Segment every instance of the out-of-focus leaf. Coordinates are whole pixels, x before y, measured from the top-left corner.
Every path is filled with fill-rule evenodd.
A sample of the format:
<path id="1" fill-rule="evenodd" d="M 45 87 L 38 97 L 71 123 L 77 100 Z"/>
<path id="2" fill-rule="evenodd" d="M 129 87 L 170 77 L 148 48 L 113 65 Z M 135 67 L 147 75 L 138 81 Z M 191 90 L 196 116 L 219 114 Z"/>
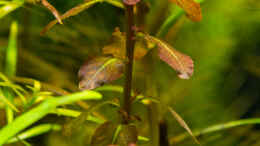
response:
<path id="1" fill-rule="evenodd" d="M 113 136 L 112 143 L 113 145 L 115 143 L 118 137 L 120 132 L 122 129 L 122 125 L 121 125 L 117 126 L 117 127 L 115 131 Z"/>
<path id="2" fill-rule="evenodd" d="M 79 88 L 82 90 L 90 90 L 103 85 L 104 83 L 108 83 L 119 78 L 123 72 L 124 70 L 124 64 L 122 60 L 116 58 L 108 57 L 97 57 L 87 61 L 80 69 L 78 75 L 80 79 Z"/>
<path id="3" fill-rule="evenodd" d="M 79 6 L 74 7 L 63 14 L 60 18 L 62 20 L 68 18 L 72 16 L 74 16 L 78 14 L 86 9 L 87 9 L 95 4 L 99 2 L 99 0 L 90 0 L 92 1 L 87 1 L 83 3 L 78 5 Z M 57 19 L 56 19 L 52 21 L 46 26 L 45 27 L 42 31 L 41 34 L 43 34 L 53 27 L 58 21 Z"/>
<path id="4" fill-rule="evenodd" d="M 148 42 L 152 42 L 156 44 L 158 48 L 158 55 L 162 61 L 163 60 L 165 62 L 178 72 L 178 76 L 183 79 L 188 79 L 192 76 L 193 72 L 193 66 L 194 68 L 193 61 L 189 56 L 185 55 L 178 51 L 174 49 L 167 43 L 161 40 L 149 35 L 145 34 L 145 37 Z"/>
<path id="5" fill-rule="evenodd" d="M 92 137 L 91 142 L 91 146 L 104 146 L 112 144 L 113 136 L 117 126 L 118 125 L 109 121 L 107 122 L 106 122 L 98 127 Z"/>
<path id="6" fill-rule="evenodd" d="M 126 49 L 126 35 L 123 33 L 117 28 L 116 28 L 114 33 L 112 34 L 111 43 L 103 48 L 103 53 L 106 54 L 110 54 L 117 58 L 124 59 L 125 59 Z M 134 59 L 140 59 L 144 56 L 145 56 L 148 50 L 145 48 L 148 48 L 148 44 L 146 42 L 142 37 L 136 36 L 136 42 L 134 55 Z"/>
<path id="7" fill-rule="evenodd" d="M 168 109 L 173 116 L 178 122 L 189 134 L 194 140 L 197 144 L 202 145 L 200 143 L 194 135 L 190 128 L 189 127 L 179 114 L 170 107 L 168 107 Z"/>
<path id="8" fill-rule="evenodd" d="M 104 123 L 104 120 L 102 119 L 97 118 L 93 116 L 91 116 L 91 112 L 92 113 L 96 110 L 102 107 L 103 106 L 108 105 L 112 105 L 117 107 L 121 106 L 120 105 L 112 101 L 105 101 L 91 107 L 86 111 L 85 111 L 80 114 L 80 112 L 76 112 L 72 110 L 64 109 L 59 108 L 54 111 L 51 112 L 56 114 L 61 115 L 77 117 L 78 118 L 74 119 L 66 124 L 64 126 L 63 134 L 67 136 L 70 136 L 77 132 L 81 129 L 81 126 L 78 125 L 83 125 L 83 123 L 87 120 L 94 122 L 100 123 Z M 79 114 L 81 115 L 78 115 Z"/>
<path id="9" fill-rule="evenodd" d="M 54 6 L 53 6 L 46 0 L 41 0 L 42 5 L 46 7 L 49 11 L 51 11 L 54 16 L 56 17 L 57 21 L 61 24 L 63 24 L 59 13 Z"/>
<path id="10" fill-rule="evenodd" d="M 124 3 L 128 5 L 135 5 L 139 2 L 141 1 L 139 0 L 123 0 Z"/>
<path id="11" fill-rule="evenodd" d="M 8 77 L 10 77 L 15 76 L 16 72 L 17 56 L 18 52 L 17 45 L 18 27 L 18 24 L 15 20 L 11 25 L 11 29 L 9 39 L 8 46 L 6 50 L 6 61 L 5 72 Z"/>
<path id="12" fill-rule="evenodd" d="M 9 2 L 5 5 L 0 7 L 0 19 L 8 14 L 13 11 L 22 6 L 24 2 L 24 0 L 17 1 L 17 0 L 15 1 L 11 1 Z"/>
<path id="13" fill-rule="evenodd" d="M 102 0 L 105 2 L 109 4 L 118 8 L 124 9 L 125 8 L 123 2 L 120 0 Z"/>
<path id="14" fill-rule="evenodd" d="M 184 9 L 184 10 L 187 14 L 188 18 L 192 20 L 193 21 L 198 22 L 196 21 L 201 21 L 202 17 L 201 8 L 200 9 L 200 4 L 195 2 L 194 0 L 170 0 L 170 1 L 175 3 L 179 6 Z"/>
<path id="15" fill-rule="evenodd" d="M 121 146 L 135 146 L 137 142 L 138 138 L 138 134 L 136 126 L 132 125 L 122 125 L 122 128 L 120 132 L 119 136 L 117 140 L 117 144 Z"/>
<path id="16" fill-rule="evenodd" d="M 61 126 L 56 124 L 43 124 L 36 126 L 29 129 L 21 133 L 15 137 L 11 138 L 7 143 L 13 143 L 18 141 L 23 140 L 37 136 L 51 131 L 57 131 L 61 130 Z"/>
<path id="17" fill-rule="evenodd" d="M 0 100 L 3 102 L 9 107 L 16 112 L 20 112 L 19 111 L 12 102 L 9 101 L 3 94 L 1 90 L 0 91 Z"/>
<path id="18" fill-rule="evenodd" d="M 87 111 L 88 112 L 83 112 L 75 119 L 74 119 L 71 121 L 63 125 L 63 134 L 66 136 L 70 136 L 75 132 L 79 130 L 81 128 L 82 128 L 83 123 L 86 121 L 88 116 L 89 116 L 89 112 Z"/>

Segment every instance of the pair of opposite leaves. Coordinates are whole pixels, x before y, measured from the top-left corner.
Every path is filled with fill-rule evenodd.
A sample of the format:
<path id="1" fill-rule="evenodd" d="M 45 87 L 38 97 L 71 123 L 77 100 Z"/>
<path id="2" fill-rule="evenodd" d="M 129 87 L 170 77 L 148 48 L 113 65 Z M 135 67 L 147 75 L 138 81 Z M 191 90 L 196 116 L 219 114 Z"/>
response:
<path id="1" fill-rule="evenodd" d="M 124 64 L 126 48 L 125 43 L 126 45 L 126 35 L 118 29 L 112 34 L 112 40 L 111 44 L 104 47 L 103 49 L 103 53 L 108 55 L 112 55 L 114 57 L 98 57 L 90 59 L 80 68 L 79 73 L 80 82 L 79 83 L 79 88 L 82 90 L 93 89 L 103 85 L 104 83 L 108 83 L 119 78 L 124 71 Z M 157 48 L 158 57 L 169 65 L 175 70 L 177 71 L 179 77 L 183 79 L 188 79 L 192 76 L 193 70 L 193 63 L 192 59 L 188 56 L 179 52 L 171 47 L 170 45 L 163 41 L 159 39 L 144 33 L 138 32 L 135 39 L 136 41 L 134 59 L 140 59 L 146 55 L 148 51 L 153 48 Z"/>
<path id="2" fill-rule="evenodd" d="M 62 20 L 78 14 L 88 8 L 94 5 L 96 2 L 92 0 L 86 0 L 81 4 L 77 5 L 79 6 L 74 7 L 66 12 L 62 15 L 60 15 L 56 9 L 46 0 L 41 0 L 41 1 L 44 6 L 51 11 L 56 18 L 57 19 L 52 21 L 42 30 L 41 34 L 43 34 L 53 27 L 55 24 L 59 22 L 61 24 L 62 24 Z M 194 0 L 168 0 L 171 2 L 175 3 L 185 11 L 189 19 L 196 22 L 201 20 L 202 18 L 200 4 L 195 2 Z M 137 4 L 140 0 L 124 0 L 124 3 L 131 5 L 133 5 Z M 114 1 L 119 3 L 117 4 L 120 5 L 121 8 L 123 8 L 123 4 L 120 3 L 120 1 Z M 40 0 L 36 0 L 36 1 L 40 1 Z"/>

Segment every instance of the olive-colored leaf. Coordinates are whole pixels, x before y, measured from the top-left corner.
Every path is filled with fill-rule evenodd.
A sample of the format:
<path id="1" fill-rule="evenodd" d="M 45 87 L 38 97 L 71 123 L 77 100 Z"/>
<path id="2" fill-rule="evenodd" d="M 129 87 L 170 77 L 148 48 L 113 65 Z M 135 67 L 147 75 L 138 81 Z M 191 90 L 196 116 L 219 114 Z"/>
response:
<path id="1" fill-rule="evenodd" d="M 106 122 L 98 127 L 94 133 L 91 140 L 91 146 L 106 146 L 112 144 L 113 136 L 115 131 L 117 127 L 117 124 L 113 123 L 108 121 L 109 122 Z"/>
<path id="2" fill-rule="evenodd" d="M 138 138 L 138 134 L 136 126 L 132 125 L 122 125 L 122 128 L 120 132 L 119 136 L 117 140 L 117 144 L 120 146 L 136 146 L 136 145 Z"/>
<path id="3" fill-rule="evenodd" d="M 170 1 L 175 3 L 179 6 L 184 9 L 184 10 L 187 14 L 188 17 L 193 21 L 198 22 L 196 21 L 201 21 L 202 17 L 201 8 L 199 3 L 197 3 L 193 0 L 170 0 Z"/>
<path id="4" fill-rule="evenodd" d="M 61 24 L 63 24 L 59 13 L 54 6 L 53 6 L 46 0 L 41 0 L 42 5 L 48 9 L 48 10 L 52 12 L 52 14 L 56 17 L 57 21 Z"/>
<path id="5" fill-rule="evenodd" d="M 116 28 L 114 33 L 112 34 L 111 43 L 103 48 L 103 52 L 104 54 L 108 54 L 112 55 L 117 58 L 124 59 L 125 59 L 126 51 L 126 36 L 124 33 L 120 32 L 119 28 Z M 140 59 L 145 56 L 148 50 L 148 45 L 144 39 L 142 37 L 136 36 L 136 42 L 135 46 L 134 59 Z"/>
<path id="6" fill-rule="evenodd" d="M 85 121 L 86 121 L 88 116 L 89 116 L 89 111 L 84 111 L 86 112 L 82 112 L 77 118 L 72 120 L 68 122 L 63 125 L 63 135 L 67 136 L 71 136 L 82 128 L 84 126 L 82 126 Z"/>
<path id="7" fill-rule="evenodd" d="M 168 107 L 168 109 L 173 116 L 178 122 L 189 134 L 194 140 L 196 143 L 200 145 L 200 143 L 194 135 L 190 128 L 189 127 L 179 114 L 170 107 Z"/>
<path id="8" fill-rule="evenodd" d="M 167 43 L 161 40 L 149 35 L 145 34 L 145 36 L 146 40 L 152 42 L 156 44 L 158 48 L 158 55 L 162 61 L 163 60 L 165 62 L 178 72 L 178 76 L 183 79 L 188 79 L 192 76 L 193 72 L 193 66 L 194 68 L 193 61 L 189 56 L 188 56 L 174 49 Z"/>
<path id="9" fill-rule="evenodd" d="M 100 1 L 94 0 L 90 1 L 87 1 L 75 7 L 74 7 L 63 14 L 60 18 L 62 20 L 68 18 L 72 16 L 74 16 L 78 14 L 86 9 L 87 9 L 92 6 L 98 2 Z M 53 27 L 56 23 L 57 25 L 58 20 L 56 19 L 52 21 L 46 26 L 45 27 L 42 31 L 41 34 L 43 34 Z"/>
<path id="10" fill-rule="evenodd" d="M 103 85 L 104 83 L 108 83 L 119 78 L 123 72 L 124 70 L 124 64 L 122 60 L 116 58 L 108 57 L 97 57 L 89 60 L 80 68 L 78 76 L 79 76 L 80 80 L 79 84 L 79 88 L 82 90 L 90 90 L 98 87 Z"/>

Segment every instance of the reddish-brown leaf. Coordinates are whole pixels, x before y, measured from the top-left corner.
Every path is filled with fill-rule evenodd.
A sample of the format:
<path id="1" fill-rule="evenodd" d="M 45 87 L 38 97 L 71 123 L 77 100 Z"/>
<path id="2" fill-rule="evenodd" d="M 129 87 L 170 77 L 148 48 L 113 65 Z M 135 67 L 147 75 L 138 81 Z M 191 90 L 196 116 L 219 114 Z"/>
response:
<path id="1" fill-rule="evenodd" d="M 123 0 L 124 3 L 128 5 L 135 5 L 139 2 L 141 1 L 139 0 Z"/>
<path id="2" fill-rule="evenodd" d="M 98 87 L 103 85 L 104 83 L 108 83 L 119 78 L 122 74 L 124 70 L 124 64 L 122 60 L 116 58 L 108 57 L 99 57 L 88 60 L 80 69 L 78 75 L 80 79 L 79 85 L 79 89 L 84 90 L 90 90 Z"/>
<path id="3" fill-rule="evenodd" d="M 60 18 L 62 20 L 72 16 L 74 16 L 81 12 L 97 3 L 99 1 L 85 1 L 84 3 L 80 4 L 79 5 L 74 7 L 63 14 Z M 44 26 L 46 27 L 42 30 L 41 34 L 44 34 L 45 33 L 50 29 L 59 21 L 56 20 L 51 21 L 47 26 Z"/>
<path id="4" fill-rule="evenodd" d="M 158 55 L 162 61 L 163 60 L 165 62 L 178 72 L 178 76 L 183 79 L 188 79 L 192 76 L 193 72 L 193 66 L 194 68 L 193 61 L 189 56 L 188 56 L 174 49 L 167 43 L 161 40 L 149 35 L 145 34 L 145 37 L 147 41 L 152 42 L 156 44 L 158 49 Z"/>
<path id="5" fill-rule="evenodd" d="M 124 59 L 125 59 L 126 49 L 126 35 L 123 33 L 117 28 L 116 28 L 114 33 L 112 35 L 111 42 L 110 44 L 106 46 L 102 49 L 104 54 L 108 54 L 112 55 L 117 58 Z M 136 39 L 135 51 L 134 55 L 134 59 L 140 59 L 145 56 L 148 50 L 148 45 L 144 39 L 140 37 L 137 36 L 135 39 Z"/>
<path id="6" fill-rule="evenodd" d="M 170 0 L 170 1 L 175 3 L 179 6 L 184 9 L 184 10 L 187 14 L 188 17 L 193 21 L 198 22 L 196 21 L 201 21 L 202 17 L 201 8 L 199 3 L 197 3 L 193 0 Z"/>
<path id="7" fill-rule="evenodd" d="M 52 12 L 52 14 L 56 17 L 57 21 L 61 24 L 63 24 L 59 13 L 54 6 L 53 6 L 46 0 L 41 0 L 42 5 L 48 9 L 48 10 Z"/>

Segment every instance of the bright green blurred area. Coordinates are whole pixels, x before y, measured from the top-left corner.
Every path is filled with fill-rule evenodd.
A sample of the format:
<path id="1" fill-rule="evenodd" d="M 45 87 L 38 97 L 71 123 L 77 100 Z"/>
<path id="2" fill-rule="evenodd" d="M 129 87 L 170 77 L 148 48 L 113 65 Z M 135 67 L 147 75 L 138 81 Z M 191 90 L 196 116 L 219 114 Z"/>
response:
<path id="1" fill-rule="evenodd" d="M 191 56 L 195 62 L 194 74 L 190 80 L 180 80 L 175 73 L 166 63 L 157 60 L 154 67 L 153 82 L 158 90 L 158 97 L 162 102 L 171 106 L 178 112 L 189 125 L 192 130 L 205 128 L 215 124 L 247 118 L 260 118 L 260 34 L 260 1 L 256 0 L 206 0 L 201 4 L 203 16 L 203 21 L 196 23 L 192 22 L 183 15 L 169 31 L 165 38 L 174 48 Z M 78 69 L 88 57 L 101 55 L 102 47 L 109 43 L 109 39 L 116 26 L 124 30 L 124 11 L 105 3 L 99 4 L 86 10 L 78 15 L 64 20 L 64 25 L 57 25 L 43 36 L 39 36 L 41 31 L 54 18 L 51 13 L 41 6 L 27 3 L 0 19 L 0 71 L 4 73 L 5 55 L 5 50 L 8 46 L 9 32 L 11 24 L 15 19 L 19 23 L 18 49 L 18 57 L 16 75 L 40 80 L 72 92 L 77 91 L 78 82 L 77 75 Z M 203 145 L 212 146 L 260 146 L 260 130 L 258 125 L 249 125 L 204 135 L 198 138 Z M 155 34 L 174 7 L 165 0 L 146 0 L 150 5 L 150 10 L 146 18 L 145 30 Z M 96 125 L 82 125 L 83 134 L 75 134 L 70 142 L 66 142 L 60 133 L 53 133 L 38 137 L 29 141 L 32 145 L 43 146 L 55 146 L 84 145 L 84 133 L 93 131 Z M 162 112 L 168 124 L 169 139 L 185 132 L 173 118 L 168 113 Z M 134 86 L 137 91 L 147 94 L 144 87 L 144 69 L 140 69 L 143 62 L 137 60 Z M 48 0 L 62 13 L 84 1 L 76 0 L 71 1 L 57 0 L 53 1 Z M 141 116 L 143 122 L 147 124 L 146 109 L 139 105 L 135 105 L 132 110 Z M 103 110 L 107 117 L 113 120 L 118 115 L 114 109 L 104 108 Z M 184 146 L 196 145 L 190 137 L 183 141 L 173 145 Z M 63 119 L 57 116 L 45 119 L 49 121 L 63 123 Z M 148 126 L 140 125 L 140 133 L 145 136 Z M 123 79 L 112 83 L 122 85 Z M 4 116 L 0 116 L 1 126 L 3 126 Z M 107 93 L 106 97 L 120 96 Z"/>

